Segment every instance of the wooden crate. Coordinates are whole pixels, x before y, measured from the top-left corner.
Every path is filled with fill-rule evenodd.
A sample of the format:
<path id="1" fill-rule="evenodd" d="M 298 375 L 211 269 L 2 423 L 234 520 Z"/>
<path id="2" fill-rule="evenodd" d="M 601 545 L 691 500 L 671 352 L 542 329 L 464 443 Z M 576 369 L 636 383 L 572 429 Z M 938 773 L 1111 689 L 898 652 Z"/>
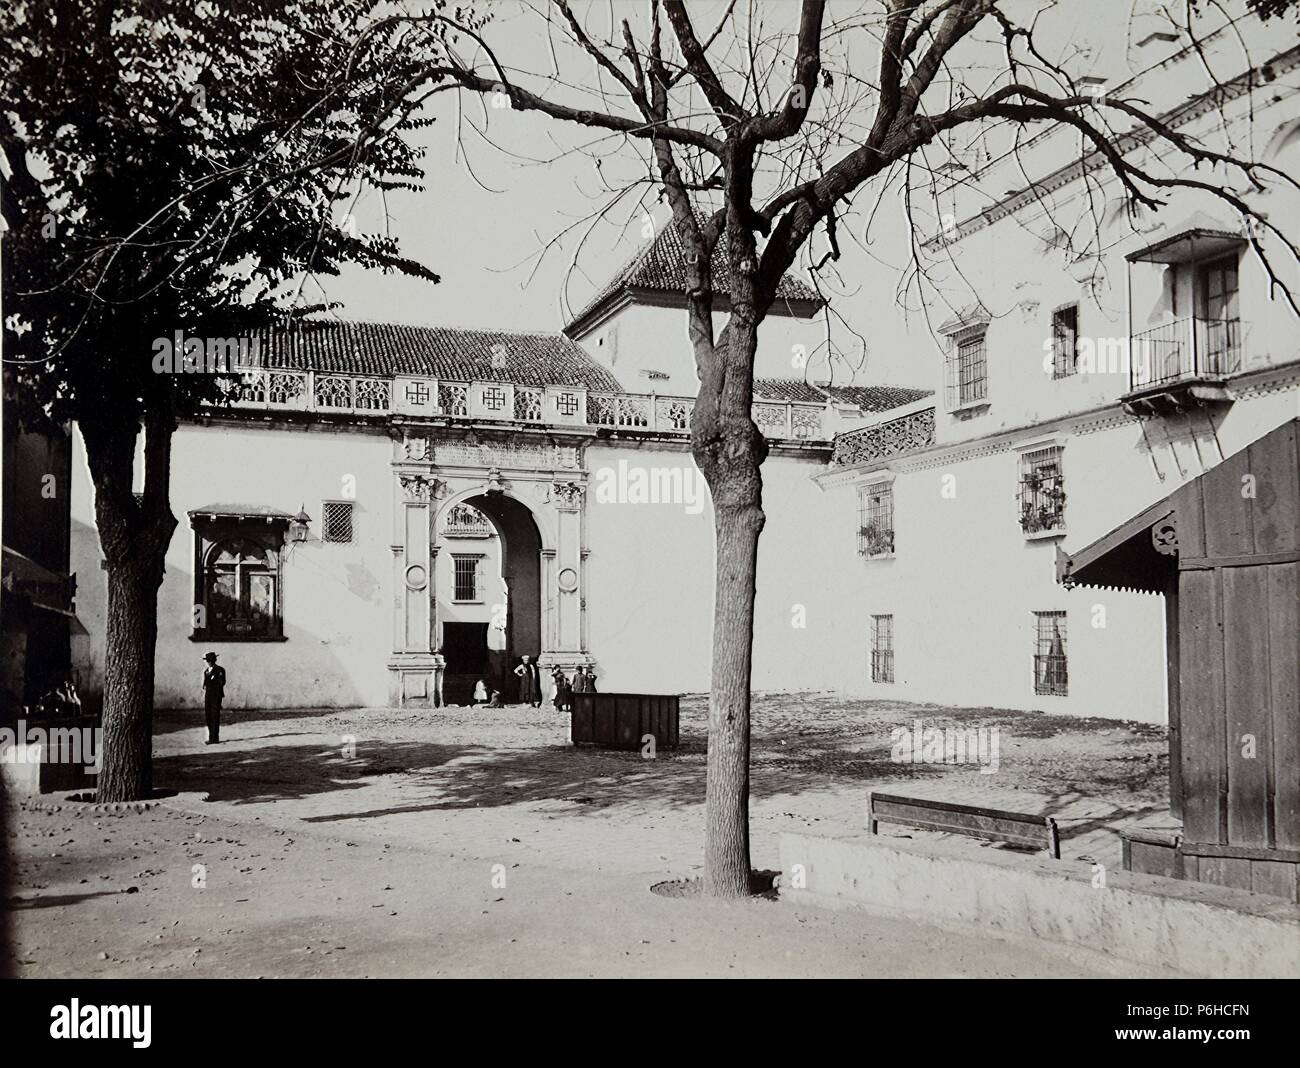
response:
<path id="1" fill-rule="evenodd" d="M 640 750 L 646 743 L 647 736 L 653 737 L 655 748 L 676 748 L 679 740 L 679 697 L 675 695 L 660 695 L 617 693 L 573 693 L 572 698 L 571 723 L 571 739 L 574 745 L 587 745 L 624 750 Z"/>

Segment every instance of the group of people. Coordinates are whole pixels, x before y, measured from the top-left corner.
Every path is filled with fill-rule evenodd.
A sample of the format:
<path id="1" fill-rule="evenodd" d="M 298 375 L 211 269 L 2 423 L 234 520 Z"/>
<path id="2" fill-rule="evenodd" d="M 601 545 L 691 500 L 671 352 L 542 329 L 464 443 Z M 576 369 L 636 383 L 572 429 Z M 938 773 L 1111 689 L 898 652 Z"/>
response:
<path id="1" fill-rule="evenodd" d="M 571 681 L 559 665 L 552 669 L 553 701 L 556 711 L 567 711 L 572 707 L 572 693 L 596 692 L 596 680 L 594 669 L 589 665 L 579 667 Z M 542 703 L 540 668 L 530 655 L 524 655 L 513 671 L 518 680 L 519 702 L 537 707 Z M 490 690 L 486 681 L 480 678 L 474 688 L 474 704 L 485 704 L 489 707 L 501 707 L 501 692 L 495 688 Z"/>

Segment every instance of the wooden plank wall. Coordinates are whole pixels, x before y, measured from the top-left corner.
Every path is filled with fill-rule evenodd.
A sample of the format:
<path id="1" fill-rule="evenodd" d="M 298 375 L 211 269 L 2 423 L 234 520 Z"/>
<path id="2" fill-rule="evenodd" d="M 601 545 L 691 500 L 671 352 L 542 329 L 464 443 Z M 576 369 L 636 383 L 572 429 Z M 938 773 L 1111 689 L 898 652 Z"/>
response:
<path id="1" fill-rule="evenodd" d="M 1293 420 L 1179 490 L 1175 496 L 1179 537 L 1179 690 L 1183 820 L 1186 841 L 1232 846 L 1238 855 L 1197 858 L 1199 879 L 1295 896 L 1295 861 L 1275 862 L 1240 855 L 1244 850 L 1300 850 L 1300 562 L 1275 559 L 1300 551 L 1300 448 Z"/>

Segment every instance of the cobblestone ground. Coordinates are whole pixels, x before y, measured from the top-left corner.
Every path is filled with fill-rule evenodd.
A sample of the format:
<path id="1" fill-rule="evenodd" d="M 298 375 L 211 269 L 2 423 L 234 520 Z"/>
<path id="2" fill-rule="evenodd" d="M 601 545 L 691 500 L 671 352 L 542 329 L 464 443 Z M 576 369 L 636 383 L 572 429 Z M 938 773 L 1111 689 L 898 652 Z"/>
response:
<path id="1" fill-rule="evenodd" d="M 118 818 L 79 806 L 19 812 L 13 832 L 21 867 L 14 900 L 22 974 L 361 974 L 1104 974 L 1108 966 L 1032 946 L 1003 952 L 972 941 L 952 965 L 953 933 L 871 917 L 884 958 L 835 957 L 865 919 L 803 913 L 789 920 L 786 906 L 747 905 L 767 912 L 714 911 L 718 906 L 644 896 L 652 881 L 697 875 L 702 855 L 706 701 L 696 695 L 682 700 L 682 747 L 653 758 L 570 746 L 567 720 L 547 708 L 232 712 L 217 747 L 203 745 L 202 712 L 159 714 L 155 742 L 155 783 L 176 793 L 147 813 Z M 805 695 L 761 695 L 755 700 L 751 807 L 754 866 L 776 868 L 780 831 L 797 830 L 832 836 L 861 834 L 867 794 L 872 788 L 1054 815 L 1063 831 L 1062 854 L 1119 866 L 1118 825 L 1161 819 L 1168 784 L 1164 732 L 1150 726 L 984 709 L 958 709 Z M 923 727 L 998 728 L 998 770 L 891 761 L 891 729 Z M 138 937 L 121 946 L 99 926 L 126 899 L 135 911 L 167 896 L 123 899 L 123 879 L 142 890 L 181 894 L 168 907 L 134 917 Z M 440 932 L 435 955 L 404 959 L 401 936 L 372 930 L 390 916 L 406 915 Z M 226 882 L 199 911 L 190 912 L 191 870 L 198 863 Z M 727 950 L 712 964 L 676 945 L 720 939 Z M 512 963 L 500 954 L 498 937 L 533 944 Z M 644 921 L 646 937 L 613 949 L 601 939 L 626 940 Z M 768 939 L 764 952 L 734 946 L 756 934 Z M 492 888 L 488 872 L 506 874 L 513 891 Z M 571 898 L 584 904 L 573 913 L 545 906 Z M 430 902 L 457 900 L 453 921 Z M 816 944 L 823 963 L 801 959 Z M 63 954 L 90 962 L 79 972 Z M 187 926 L 200 933 L 176 942 Z M 373 887 L 379 871 L 395 874 Z M 535 891 L 519 898 L 521 880 Z"/>

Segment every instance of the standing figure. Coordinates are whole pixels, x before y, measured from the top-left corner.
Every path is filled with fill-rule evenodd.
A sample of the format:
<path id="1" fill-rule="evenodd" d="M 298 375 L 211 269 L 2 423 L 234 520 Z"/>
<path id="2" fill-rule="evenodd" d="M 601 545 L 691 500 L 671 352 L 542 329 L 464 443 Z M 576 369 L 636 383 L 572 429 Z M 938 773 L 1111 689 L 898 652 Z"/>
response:
<path id="1" fill-rule="evenodd" d="M 226 678 L 225 669 L 217 664 L 218 655 L 211 651 L 203 656 L 208 665 L 203 674 L 203 688 L 205 700 L 205 714 L 207 730 L 207 738 L 205 744 L 215 744 L 219 742 L 220 718 Z"/>
<path id="2" fill-rule="evenodd" d="M 554 690 L 553 702 L 556 710 L 560 712 L 565 712 L 569 710 L 572 704 L 571 700 L 572 688 L 570 682 L 562 669 L 557 665 L 553 670 L 552 675 Z"/>
<path id="3" fill-rule="evenodd" d="M 580 666 L 576 669 L 574 678 L 572 682 L 572 693 L 583 693 L 590 692 L 587 677 L 584 673 L 584 668 Z"/>
<path id="4" fill-rule="evenodd" d="M 538 666 L 532 662 L 530 656 L 524 654 L 521 664 L 514 669 L 514 674 L 520 679 L 519 688 L 519 696 L 520 702 L 540 708 L 541 701 L 540 678 Z"/>
<path id="5" fill-rule="evenodd" d="M 593 693 L 597 692 L 594 670 L 589 663 L 582 670 L 584 673 L 584 692 Z"/>
<path id="6" fill-rule="evenodd" d="M 472 704 L 477 705 L 486 703 L 488 699 L 488 694 L 486 684 L 483 679 L 479 679 L 476 683 L 473 691 Z"/>

